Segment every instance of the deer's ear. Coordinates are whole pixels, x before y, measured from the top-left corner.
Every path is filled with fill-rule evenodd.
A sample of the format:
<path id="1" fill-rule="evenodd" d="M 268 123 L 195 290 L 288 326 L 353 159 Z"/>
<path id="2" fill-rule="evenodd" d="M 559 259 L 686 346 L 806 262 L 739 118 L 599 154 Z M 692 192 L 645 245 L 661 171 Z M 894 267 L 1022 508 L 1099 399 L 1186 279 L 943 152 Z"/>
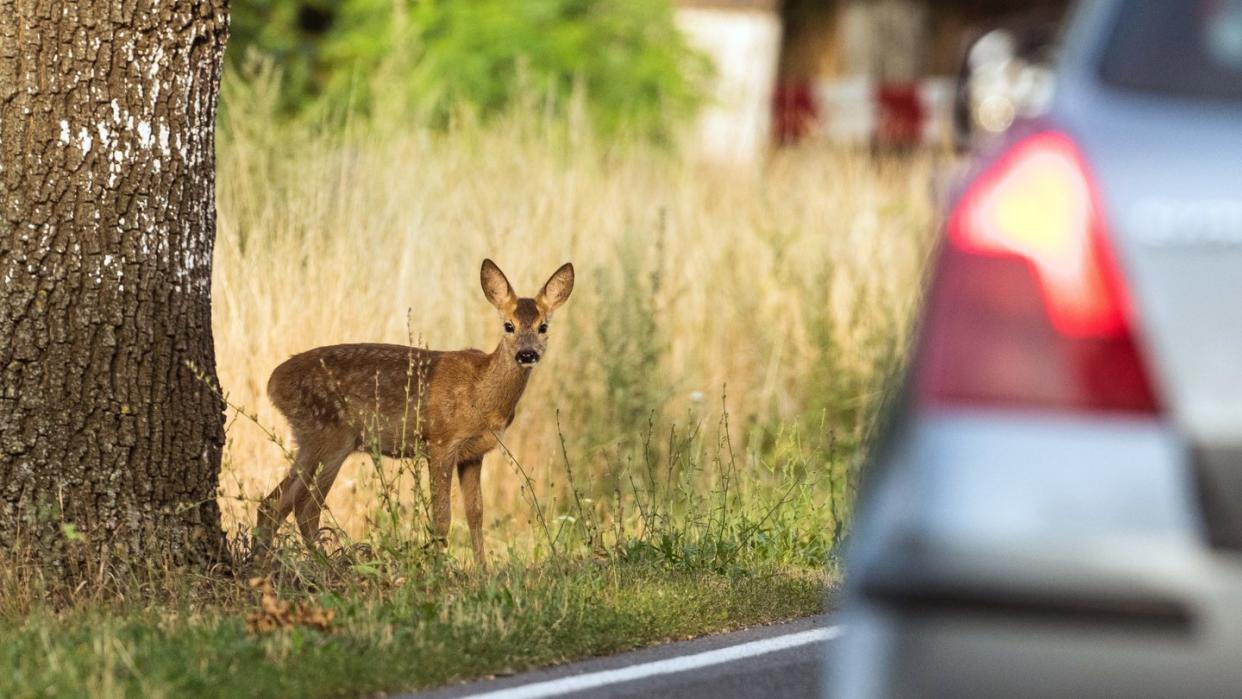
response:
<path id="1" fill-rule="evenodd" d="M 536 301 L 550 312 L 563 304 L 569 298 L 574 286 L 574 270 L 571 263 L 566 263 L 559 268 L 549 279 L 540 291 Z"/>
<path id="2" fill-rule="evenodd" d="M 513 306 L 516 300 L 516 295 L 504 274 L 496 264 L 491 259 L 485 259 L 482 264 L 480 275 L 482 289 L 489 302 L 498 309 L 503 311 Z"/>

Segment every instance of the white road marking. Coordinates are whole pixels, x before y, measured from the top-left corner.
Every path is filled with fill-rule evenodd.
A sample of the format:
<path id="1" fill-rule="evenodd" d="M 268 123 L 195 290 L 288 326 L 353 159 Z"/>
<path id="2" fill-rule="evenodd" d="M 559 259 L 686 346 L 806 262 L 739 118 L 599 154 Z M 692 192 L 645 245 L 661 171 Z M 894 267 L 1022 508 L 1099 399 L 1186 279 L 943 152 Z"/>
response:
<path id="1" fill-rule="evenodd" d="M 837 625 L 758 640 L 729 647 L 609 670 L 583 674 L 472 695 L 467 699 L 537 699 L 562 695 L 659 675 L 677 673 L 757 656 L 836 638 L 842 633 L 842 627 Z"/>

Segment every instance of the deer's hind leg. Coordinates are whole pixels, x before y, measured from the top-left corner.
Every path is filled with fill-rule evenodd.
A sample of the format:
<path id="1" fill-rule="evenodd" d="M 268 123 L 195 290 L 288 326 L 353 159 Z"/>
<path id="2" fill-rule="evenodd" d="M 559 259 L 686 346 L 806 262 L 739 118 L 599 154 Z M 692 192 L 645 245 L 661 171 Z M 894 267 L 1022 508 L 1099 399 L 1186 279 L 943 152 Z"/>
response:
<path id="1" fill-rule="evenodd" d="M 327 496 L 335 481 L 344 461 L 357 447 L 356 441 L 351 434 L 341 434 L 333 442 L 333 447 L 325 448 L 321 459 L 311 464 L 311 472 L 307 474 L 303 482 L 303 486 L 295 496 L 293 505 L 294 515 L 302 537 L 308 548 L 316 547 L 319 532 L 321 515 Z"/>
<path id="2" fill-rule="evenodd" d="M 299 499 L 304 496 L 321 463 L 339 447 L 339 442 L 321 435 L 305 438 L 298 437 L 299 447 L 288 475 L 263 500 L 259 506 L 255 536 L 256 549 L 262 550 L 270 548 L 274 536 L 280 525 L 288 516 Z"/>
<path id="3" fill-rule="evenodd" d="M 295 492 L 300 486 L 295 476 L 297 465 L 297 461 L 288 475 L 261 501 L 258 509 L 254 540 L 255 552 L 264 552 L 270 548 L 276 531 L 292 509 Z"/>

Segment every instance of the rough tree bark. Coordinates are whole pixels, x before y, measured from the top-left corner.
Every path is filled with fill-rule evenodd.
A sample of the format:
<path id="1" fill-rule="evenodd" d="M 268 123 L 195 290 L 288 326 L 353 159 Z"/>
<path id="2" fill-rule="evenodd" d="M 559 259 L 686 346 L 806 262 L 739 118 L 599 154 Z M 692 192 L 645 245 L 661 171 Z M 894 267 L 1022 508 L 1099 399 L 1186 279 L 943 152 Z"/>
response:
<path id="1" fill-rule="evenodd" d="M 0 0 L 0 549 L 17 545 L 67 572 L 88 562 L 157 560 L 184 563 L 215 557 L 223 544 L 216 493 L 223 438 L 222 404 L 196 374 L 216 380 L 210 305 L 212 252 L 215 230 L 214 177 L 214 123 L 223 51 L 228 31 L 228 0 Z"/>

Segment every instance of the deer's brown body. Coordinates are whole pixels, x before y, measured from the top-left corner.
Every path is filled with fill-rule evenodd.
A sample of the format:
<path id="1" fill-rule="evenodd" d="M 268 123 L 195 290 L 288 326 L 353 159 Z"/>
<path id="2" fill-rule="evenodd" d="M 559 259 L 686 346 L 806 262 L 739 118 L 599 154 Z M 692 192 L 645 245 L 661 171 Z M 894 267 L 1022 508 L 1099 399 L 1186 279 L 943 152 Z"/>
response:
<path id="1" fill-rule="evenodd" d="M 500 312 L 506 333 L 493 353 L 478 350 L 434 351 L 389 344 L 356 344 L 321 347 L 294 356 L 275 369 L 267 385 L 270 398 L 290 424 L 298 449 L 291 472 L 260 505 L 257 532 L 258 544 L 267 546 L 280 522 L 293 511 L 303 537 L 312 545 L 317 535 L 323 502 L 345 458 L 355 451 L 377 450 L 386 456 L 411 456 L 419 449 L 428 457 L 433 524 L 439 537 L 446 537 L 451 521 L 450 493 L 453 470 L 457 470 L 476 559 L 484 564 L 480 480 L 482 457 L 495 448 L 511 422 L 534 365 L 545 350 L 547 325 L 552 311 L 567 299 L 573 285 L 573 269 L 568 263 L 558 270 L 535 298 L 517 298 L 498 267 L 485 260 L 481 275 L 485 294 Z"/>

